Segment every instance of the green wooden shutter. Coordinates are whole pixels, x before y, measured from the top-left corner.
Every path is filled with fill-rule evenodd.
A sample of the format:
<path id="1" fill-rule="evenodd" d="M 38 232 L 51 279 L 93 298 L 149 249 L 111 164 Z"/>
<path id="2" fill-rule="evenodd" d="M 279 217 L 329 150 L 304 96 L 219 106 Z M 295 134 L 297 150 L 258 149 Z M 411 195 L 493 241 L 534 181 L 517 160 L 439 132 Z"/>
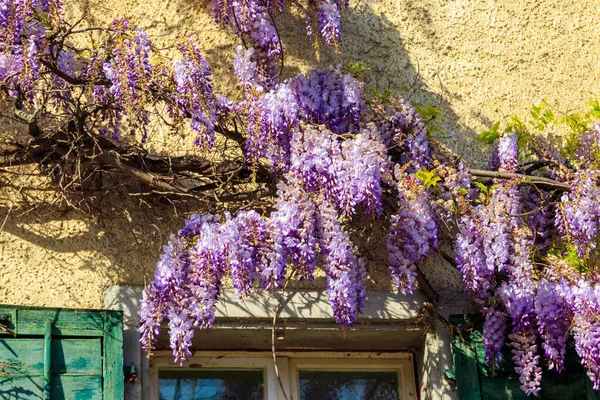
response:
<path id="1" fill-rule="evenodd" d="M 456 381 L 460 400 L 519 400 L 532 399 L 521 392 L 519 378 L 514 372 L 514 365 L 511 358 L 510 346 L 506 342 L 503 351 L 504 362 L 500 369 L 492 376 L 485 360 L 485 349 L 483 342 L 481 322 L 473 324 L 470 316 L 451 316 L 450 322 L 463 328 L 462 338 L 455 332 L 453 336 L 453 349 Z M 566 400 L 570 399 L 593 400 L 600 400 L 600 392 L 593 390 L 592 384 L 581 365 L 571 340 L 568 346 L 565 361 L 566 371 L 560 374 L 543 368 L 543 377 L 540 398 L 546 400 Z"/>
<path id="2" fill-rule="evenodd" d="M 105 311 L 29 308 L 0 305 L 0 323 L 8 329 L 0 330 L 0 399 L 103 400 L 123 400 L 124 385 L 123 368 L 123 340 L 122 313 L 118 311 Z"/>

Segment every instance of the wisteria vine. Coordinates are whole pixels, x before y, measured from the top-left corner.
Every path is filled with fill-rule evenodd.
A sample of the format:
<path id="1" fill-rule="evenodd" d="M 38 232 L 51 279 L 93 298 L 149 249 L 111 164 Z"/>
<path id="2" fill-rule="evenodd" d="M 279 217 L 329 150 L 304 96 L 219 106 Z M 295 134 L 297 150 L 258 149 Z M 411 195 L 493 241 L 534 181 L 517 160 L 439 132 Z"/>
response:
<path id="1" fill-rule="evenodd" d="M 196 133 L 196 143 L 203 152 L 213 149 L 219 135 L 236 140 L 245 166 L 255 179 L 261 170 L 274 201 L 260 211 L 240 209 L 237 213 L 192 214 L 164 247 L 152 282 L 145 288 L 140 310 L 142 345 L 151 350 L 166 320 L 175 361 L 182 364 L 191 353 L 194 330 L 211 328 L 225 279 L 230 279 L 238 296 L 250 296 L 256 288 L 272 291 L 282 288 L 287 278 L 313 280 L 319 269 L 323 275 L 334 318 L 344 328 L 356 323 L 365 303 L 368 260 L 350 229 L 362 217 L 384 226 L 390 282 L 407 295 L 419 289 L 418 264 L 452 231 L 457 265 L 465 287 L 483 316 L 483 337 L 488 363 L 494 368 L 502 363 L 502 348 L 507 338 L 524 393 L 538 396 L 544 367 L 563 372 L 567 341 L 571 338 L 595 389 L 600 390 L 600 281 L 596 263 L 600 210 L 596 203 L 600 193 L 600 123 L 592 126 L 578 137 L 571 149 L 559 150 L 543 137 L 508 131 L 497 137 L 490 164 L 493 179 L 485 181 L 465 167 L 464 162 L 428 138 L 427 126 L 415 108 L 402 97 L 370 96 L 361 80 L 337 66 L 280 79 L 280 62 L 284 50 L 273 18 L 290 6 L 283 0 L 210 1 L 215 23 L 229 25 L 244 39 L 235 56 L 234 69 L 243 97 L 234 101 L 214 92 L 211 70 L 196 41 L 190 35 L 176 38 L 174 59 L 166 58 L 153 44 L 146 32 L 119 18 L 102 32 L 104 45 L 76 51 L 68 43 L 77 30 L 66 23 L 61 0 L 0 0 L 0 99 L 29 130 L 32 140 L 45 139 L 37 122 L 41 116 L 65 116 L 50 155 L 68 156 L 62 143 L 92 143 L 87 162 L 101 162 L 162 191 L 185 190 L 145 174 L 98 148 L 109 143 L 113 152 L 127 148 L 125 137 L 148 141 L 149 124 L 158 119 L 171 129 L 190 129 Z M 341 11 L 348 4 L 335 0 L 312 0 L 303 4 L 308 36 L 341 50 Z M 452 218 L 458 222 L 455 230 L 443 228 Z"/>

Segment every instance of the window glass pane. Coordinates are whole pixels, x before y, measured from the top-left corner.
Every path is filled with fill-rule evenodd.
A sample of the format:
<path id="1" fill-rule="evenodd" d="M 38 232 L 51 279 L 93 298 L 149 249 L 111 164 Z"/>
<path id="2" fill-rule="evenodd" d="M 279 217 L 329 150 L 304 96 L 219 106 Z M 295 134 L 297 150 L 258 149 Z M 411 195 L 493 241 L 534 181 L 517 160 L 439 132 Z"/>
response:
<path id="1" fill-rule="evenodd" d="M 263 370 L 221 370 L 214 369 L 196 371 L 182 370 L 173 370 L 159 371 L 159 400 L 237 400 L 241 399 L 256 400 L 264 400 Z"/>
<path id="2" fill-rule="evenodd" d="M 320 400 L 324 399 L 333 400 L 390 400 L 399 399 L 398 388 L 399 387 L 398 376 L 397 372 L 350 372 L 328 371 L 303 371 L 299 371 L 300 397 L 301 400 Z"/>

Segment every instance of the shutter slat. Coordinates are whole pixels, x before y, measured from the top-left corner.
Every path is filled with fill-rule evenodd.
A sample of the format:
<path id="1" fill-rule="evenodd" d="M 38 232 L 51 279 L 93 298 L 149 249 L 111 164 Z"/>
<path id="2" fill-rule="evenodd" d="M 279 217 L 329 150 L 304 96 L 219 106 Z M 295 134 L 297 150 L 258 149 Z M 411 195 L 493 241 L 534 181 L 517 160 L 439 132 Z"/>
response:
<path id="1" fill-rule="evenodd" d="M 51 374 L 72 375 L 102 375 L 102 350 L 100 338 L 92 338 L 88 339 L 52 339 Z M 23 363 L 19 366 L 20 374 L 32 376 L 43 376 L 44 365 L 42 356 L 44 349 L 44 340 L 35 338 L 0 339 L 0 360 L 10 362 Z M 0 372 L 0 377 L 16 374 L 16 370 L 12 369 L 4 373 Z"/>

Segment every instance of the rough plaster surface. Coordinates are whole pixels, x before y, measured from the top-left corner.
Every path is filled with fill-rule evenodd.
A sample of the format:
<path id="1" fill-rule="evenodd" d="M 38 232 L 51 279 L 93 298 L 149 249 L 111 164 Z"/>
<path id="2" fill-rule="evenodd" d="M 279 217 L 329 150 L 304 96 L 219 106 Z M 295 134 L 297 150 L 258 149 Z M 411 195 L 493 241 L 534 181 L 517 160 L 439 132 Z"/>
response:
<path id="1" fill-rule="evenodd" d="M 308 45 L 301 16 L 278 18 L 283 39 L 287 46 L 286 77 L 314 66 L 363 61 L 371 69 L 367 74 L 368 84 L 405 92 L 411 100 L 439 106 L 447 136 L 442 140 L 475 165 L 482 165 L 484 152 L 474 140 L 475 134 L 491 123 L 511 114 L 525 116 L 531 104 L 545 97 L 558 113 L 582 109 L 585 101 L 598 95 L 598 64 L 600 56 L 600 0 L 540 0 L 536 2 L 480 0 L 391 0 L 353 1 L 343 20 L 345 45 L 342 55 L 325 48 L 318 59 Z M 175 216 L 167 205 L 146 207 L 133 200 L 114 197 L 112 206 L 102 220 L 83 218 L 77 213 L 42 209 L 24 215 L 14 212 L 6 219 L 0 237 L 0 303 L 74 307 L 102 307 L 105 288 L 112 284 L 142 284 L 151 274 L 166 236 L 180 227 L 182 216 Z M 85 14 L 93 25 L 102 25 L 123 14 L 147 30 L 159 45 L 169 45 L 176 34 L 190 33 L 198 38 L 214 70 L 217 89 L 234 95 L 231 61 L 238 41 L 229 31 L 215 26 L 209 13 L 196 7 L 194 1 L 77 0 L 67 3 L 70 19 Z M 450 271 L 437 260 L 432 260 L 425 272 L 437 288 L 454 289 L 460 284 L 456 272 Z M 193 151 L 186 137 L 169 137 L 159 132 L 155 137 L 162 144 Z M 382 277 L 371 282 L 372 288 L 387 289 L 387 284 Z M 10 199 L 3 198 L 1 223 L 11 206 Z"/>

